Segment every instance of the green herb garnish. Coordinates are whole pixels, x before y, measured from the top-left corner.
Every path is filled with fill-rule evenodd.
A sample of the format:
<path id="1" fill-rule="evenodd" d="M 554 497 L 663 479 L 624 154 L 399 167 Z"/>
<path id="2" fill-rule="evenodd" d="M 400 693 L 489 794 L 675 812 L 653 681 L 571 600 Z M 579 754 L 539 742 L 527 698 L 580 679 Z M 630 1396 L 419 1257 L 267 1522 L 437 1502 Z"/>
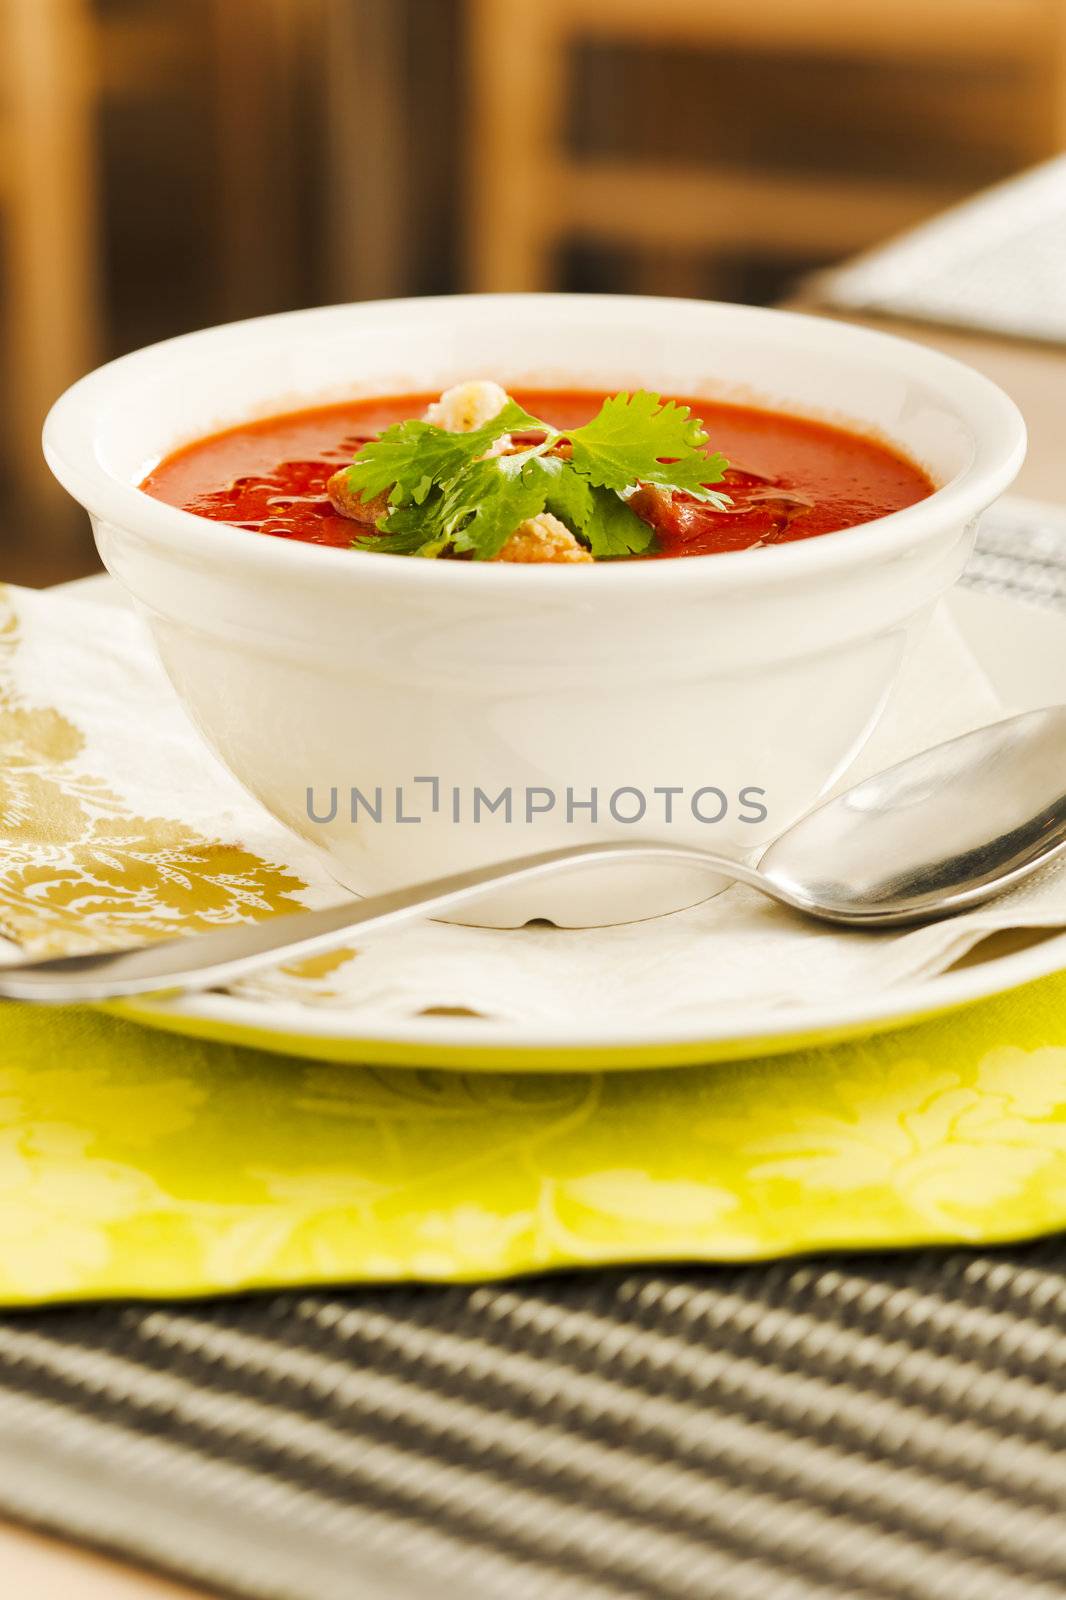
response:
<path id="1" fill-rule="evenodd" d="M 688 408 L 643 390 L 609 397 L 591 422 L 572 430 L 555 430 L 510 400 L 492 420 L 469 433 L 454 433 L 422 420 L 393 425 L 359 451 L 347 473 L 350 491 L 367 501 L 387 491 L 389 510 L 377 523 L 377 532 L 358 535 L 358 547 L 433 558 L 447 552 L 491 561 L 523 521 L 547 510 L 560 519 L 600 560 L 646 553 L 654 546 L 655 531 L 628 507 L 626 495 L 643 483 L 679 491 L 721 509 L 729 499 L 709 486 L 721 481 L 728 464 L 722 454 L 706 454 L 707 434 Z M 538 442 L 499 454 L 488 454 L 506 434 L 542 434 Z"/>

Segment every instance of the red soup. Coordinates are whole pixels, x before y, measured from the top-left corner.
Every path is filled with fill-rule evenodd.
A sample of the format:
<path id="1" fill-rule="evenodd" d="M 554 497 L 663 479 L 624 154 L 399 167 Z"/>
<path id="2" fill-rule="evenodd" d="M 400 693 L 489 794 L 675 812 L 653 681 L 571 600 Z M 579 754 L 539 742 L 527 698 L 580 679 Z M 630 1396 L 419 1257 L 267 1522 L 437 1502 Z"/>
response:
<path id="1" fill-rule="evenodd" d="M 671 557 L 717 553 L 797 541 L 868 522 L 916 503 L 934 491 L 926 473 L 886 445 L 841 428 L 780 413 L 705 401 L 686 401 L 707 429 L 709 450 L 721 452 L 731 464 L 719 486 L 733 504 L 716 510 L 684 494 L 642 488 L 630 504 L 656 531 L 654 555 Z M 154 497 L 199 515 L 274 537 L 341 548 L 350 547 L 359 528 L 334 508 L 326 492 L 327 480 L 365 444 L 392 423 L 422 415 L 436 395 L 410 395 L 321 407 L 256 421 L 209 436 L 170 455 L 145 479 L 142 488 Z M 529 412 L 560 429 L 579 427 L 600 410 L 604 393 L 519 391 L 514 396 Z"/>

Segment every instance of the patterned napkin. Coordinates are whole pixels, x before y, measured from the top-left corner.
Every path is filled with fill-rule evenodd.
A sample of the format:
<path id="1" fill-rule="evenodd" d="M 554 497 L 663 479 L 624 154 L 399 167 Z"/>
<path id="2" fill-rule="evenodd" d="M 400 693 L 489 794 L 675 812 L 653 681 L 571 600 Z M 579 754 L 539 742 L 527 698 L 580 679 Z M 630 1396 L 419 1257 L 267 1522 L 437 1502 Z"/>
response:
<path id="1" fill-rule="evenodd" d="M 799 1250 L 1017 1238 L 1066 1226 L 1066 975 L 893 1036 L 768 1060 L 671 1071 L 548 1076 L 344 1068 L 158 1034 L 96 1011 L 0 1006 L 0 1302 L 14 1304 L 115 1295 L 183 1295 L 331 1281 L 477 1278 L 554 1267 L 654 1259 L 755 1259 Z M 338 893 L 314 856 L 262 815 L 204 751 L 175 704 L 133 615 L 79 599 L 0 588 L 0 927 L 9 935 L 8 957 L 189 931 L 326 901 Z M 364 1020 L 460 1001 L 509 1017 L 696 1015 L 724 993 L 786 1004 L 790 995 L 885 983 L 943 964 L 985 926 L 956 924 L 947 944 L 924 933 L 855 940 L 814 929 L 784 932 L 762 902 L 731 891 L 695 911 L 631 928 L 570 935 L 541 929 L 502 933 L 432 925 L 399 932 L 360 951 L 267 975 L 244 989 L 354 1011 Z M 942 618 L 865 761 L 867 767 L 997 714 L 993 696 L 949 624 Z M 995 913 L 1000 925 L 1065 921 L 1063 881 L 1054 877 Z M 729 948 L 717 931 L 726 917 L 738 949 L 723 979 Z M 920 687 L 931 672 L 940 689 L 932 712 Z"/>
<path id="2" fill-rule="evenodd" d="M 336 1067 L 162 1034 L 92 1011 L 0 1010 L 0 1305 L 32 1304 L 58 1299 L 216 1294 L 256 1287 L 369 1281 L 462 1280 L 634 1261 L 762 1259 L 802 1251 L 1004 1241 L 1066 1228 L 1066 975 L 939 1020 L 855 1044 L 756 1061 L 659 1071 L 541 1076 Z"/>
<path id="3" fill-rule="evenodd" d="M 0 933 L 30 954 L 60 953 L 197 930 L 329 901 L 341 894 L 314 851 L 271 820 L 205 750 L 170 691 L 140 622 L 131 612 L 72 597 L 0 589 Z M 532 927 L 506 933 L 426 921 L 367 941 L 365 946 L 257 975 L 235 986 L 245 996 L 340 1010 L 361 1027 L 415 1018 L 427 1011 L 457 1008 L 510 1023 L 648 1025 L 752 1006 L 779 1010 L 847 994 L 872 993 L 943 970 L 994 930 L 1066 925 L 1065 861 L 972 915 L 911 932 L 859 936 L 791 918 L 751 890 L 735 887 L 679 915 L 592 931 Z M 944 612 L 913 658 L 880 728 L 846 782 L 947 737 L 995 719 L 1004 710 Z"/>

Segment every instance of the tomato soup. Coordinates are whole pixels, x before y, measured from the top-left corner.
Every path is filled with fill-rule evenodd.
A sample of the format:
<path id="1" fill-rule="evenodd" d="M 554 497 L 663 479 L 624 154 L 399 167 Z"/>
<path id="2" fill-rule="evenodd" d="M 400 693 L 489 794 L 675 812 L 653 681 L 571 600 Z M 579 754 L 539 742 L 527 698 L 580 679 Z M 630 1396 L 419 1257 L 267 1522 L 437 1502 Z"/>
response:
<path id="1" fill-rule="evenodd" d="M 721 452 L 730 463 L 718 487 L 732 503 L 721 509 L 687 494 L 642 485 L 627 503 L 655 532 L 654 546 L 640 559 L 712 554 L 794 542 L 863 524 L 916 503 L 933 492 L 934 485 L 922 469 L 885 444 L 839 427 L 775 412 L 724 403 L 684 400 L 705 426 L 709 451 Z M 256 421 L 220 432 L 176 451 L 156 467 L 141 486 L 150 495 L 200 516 L 232 524 L 256 535 L 349 549 L 359 529 L 330 502 L 326 482 L 368 442 L 393 423 L 423 415 L 436 395 L 409 395 L 319 407 Z M 560 430 L 581 427 L 598 412 L 605 393 L 521 390 L 513 397 L 530 412 Z"/>

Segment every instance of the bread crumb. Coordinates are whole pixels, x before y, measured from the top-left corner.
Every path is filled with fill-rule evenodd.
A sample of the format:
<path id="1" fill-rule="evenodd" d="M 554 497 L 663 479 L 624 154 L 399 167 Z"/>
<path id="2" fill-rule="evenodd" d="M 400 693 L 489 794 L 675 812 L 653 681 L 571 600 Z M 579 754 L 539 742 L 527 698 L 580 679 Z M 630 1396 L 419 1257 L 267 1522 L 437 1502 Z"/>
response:
<path id="1" fill-rule="evenodd" d="M 455 385 L 442 393 L 439 399 L 426 409 L 424 420 L 449 432 L 472 432 L 492 419 L 504 408 L 508 400 L 507 392 L 497 383 L 485 380 L 473 380 Z"/>
<path id="2" fill-rule="evenodd" d="M 333 474 L 327 481 L 326 490 L 329 500 L 338 513 L 368 527 L 376 527 L 378 519 L 386 514 L 389 509 L 388 500 L 388 491 L 383 491 L 369 500 L 365 500 L 352 490 L 349 484 L 349 469 L 345 467 Z"/>
<path id="3" fill-rule="evenodd" d="M 517 563 L 560 563 L 591 562 L 593 557 L 561 520 L 546 511 L 526 520 L 515 530 L 494 560 Z"/>

